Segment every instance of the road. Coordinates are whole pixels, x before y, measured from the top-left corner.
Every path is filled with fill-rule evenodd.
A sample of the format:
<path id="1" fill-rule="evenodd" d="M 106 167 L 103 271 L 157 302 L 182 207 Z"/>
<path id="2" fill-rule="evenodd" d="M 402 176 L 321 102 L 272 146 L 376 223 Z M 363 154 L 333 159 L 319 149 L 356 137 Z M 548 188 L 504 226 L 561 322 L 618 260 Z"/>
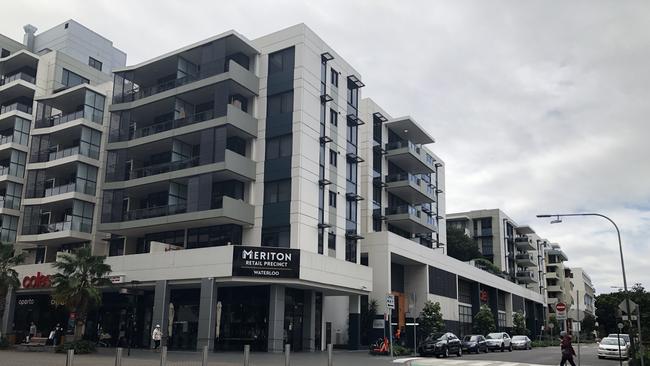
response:
<path id="1" fill-rule="evenodd" d="M 508 352 L 495 352 L 476 354 L 465 354 L 460 358 L 453 356 L 445 360 L 434 358 L 421 358 L 409 361 L 411 366 L 445 365 L 491 366 L 507 365 L 512 366 L 513 364 L 526 365 L 558 365 L 561 358 L 559 347 L 543 347 L 525 351 L 523 350 Z M 602 360 L 597 358 L 597 345 L 593 344 L 581 345 L 581 360 L 580 364 L 583 366 L 615 366 L 619 365 L 619 360 Z M 574 359 L 577 365 L 577 358 Z M 573 347 L 577 349 L 575 343 Z"/>

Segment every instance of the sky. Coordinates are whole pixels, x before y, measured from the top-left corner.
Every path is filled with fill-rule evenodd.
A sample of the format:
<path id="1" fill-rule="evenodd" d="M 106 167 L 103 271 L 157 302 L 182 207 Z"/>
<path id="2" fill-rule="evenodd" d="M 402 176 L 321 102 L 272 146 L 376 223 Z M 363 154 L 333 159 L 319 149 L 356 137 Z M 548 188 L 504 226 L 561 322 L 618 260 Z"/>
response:
<path id="1" fill-rule="evenodd" d="M 599 294 L 612 291 L 611 286 L 623 285 L 616 235 L 613 226 L 604 219 L 587 217 L 566 218 L 561 224 L 550 225 L 548 220 L 534 218 L 539 213 L 597 212 L 610 216 L 621 229 L 628 285 L 640 282 L 650 288 L 650 124 L 647 120 L 650 113 L 650 1 L 382 1 L 220 1 L 4 1 L 0 33 L 22 41 L 22 26 L 30 22 L 42 31 L 72 18 L 112 40 L 115 46 L 128 53 L 127 64 L 134 64 L 234 28 L 249 40 L 298 23 L 305 23 L 361 73 L 365 85 L 361 96 L 372 98 L 393 116 L 411 115 L 437 139 L 430 148 L 446 162 L 447 212 L 499 207 L 520 224 L 530 224 L 540 236 L 560 244 L 569 258 L 569 267 L 581 267 L 590 274 Z"/>

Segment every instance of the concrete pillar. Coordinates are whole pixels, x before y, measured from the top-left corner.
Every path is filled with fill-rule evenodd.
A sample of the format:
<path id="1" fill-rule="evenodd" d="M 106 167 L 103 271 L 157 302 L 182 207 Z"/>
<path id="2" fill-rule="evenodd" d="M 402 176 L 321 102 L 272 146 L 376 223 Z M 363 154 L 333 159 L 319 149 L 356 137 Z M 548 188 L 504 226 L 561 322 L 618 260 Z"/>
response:
<path id="1" fill-rule="evenodd" d="M 315 339 L 316 320 L 315 313 L 316 308 L 315 295 L 313 290 L 304 290 L 304 303 L 303 326 L 303 338 L 302 342 L 303 346 L 303 350 L 308 351 L 313 351 L 317 348 L 314 343 Z"/>
<path id="2" fill-rule="evenodd" d="M 203 278 L 201 281 L 201 287 L 199 309 L 197 344 L 197 350 L 202 350 L 205 345 L 211 350 L 214 349 L 214 345 L 216 333 L 217 305 L 217 287 L 213 278 Z"/>
<path id="3" fill-rule="evenodd" d="M 513 317 L 514 314 L 513 309 L 512 298 L 512 294 L 506 291 L 505 296 L 505 301 L 506 323 L 506 327 L 511 328 L 514 326 Z"/>
<path id="4" fill-rule="evenodd" d="M 168 331 L 168 327 L 169 323 L 168 318 L 169 313 L 170 291 L 167 280 L 160 280 L 155 283 L 154 301 L 152 319 L 152 329 L 157 325 L 161 325 L 162 335 L 161 345 L 167 345 Z M 153 347 L 153 340 L 151 340 L 151 347 Z"/>
<path id="5" fill-rule="evenodd" d="M 14 330 L 13 327 L 16 302 L 16 296 L 15 292 L 13 288 L 9 288 L 6 295 L 4 313 L 1 320 L 0 327 L 0 335 L 5 336 L 8 334 L 12 334 Z"/>
<path id="6" fill-rule="evenodd" d="M 268 352 L 283 352 L 284 334 L 284 321 L 285 299 L 285 287 L 280 285 L 270 285 L 269 302 L 269 310 L 268 333 Z"/>
<path id="7" fill-rule="evenodd" d="M 358 350 L 360 346 L 360 295 L 349 295 L 349 311 L 348 334 L 348 348 L 354 350 Z"/>

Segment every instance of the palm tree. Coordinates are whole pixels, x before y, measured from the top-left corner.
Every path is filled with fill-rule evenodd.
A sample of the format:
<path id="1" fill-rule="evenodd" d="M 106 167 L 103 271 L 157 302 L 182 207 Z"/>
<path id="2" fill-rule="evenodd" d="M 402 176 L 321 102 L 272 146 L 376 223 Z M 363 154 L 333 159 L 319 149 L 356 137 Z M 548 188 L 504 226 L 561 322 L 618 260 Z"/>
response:
<path id="1" fill-rule="evenodd" d="M 20 287 L 20 281 L 18 277 L 18 274 L 13 267 L 21 264 L 24 262 L 24 254 L 14 255 L 14 249 L 13 245 L 9 244 L 0 243 L 0 319 L 4 314 L 4 312 L 7 293 L 11 287 L 16 288 Z"/>
<path id="2" fill-rule="evenodd" d="M 111 271 L 110 265 L 104 263 L 106 257 L 100 256 L 93 256 L 89 247 L 78 248 L 73 254 L 62 254 L 52 266 L 59 272 L 52 276 L 52 282 L 54 289 L 52 297 L 58 303 L 65 304 L 71 312 L 76 313 L 76 322 L 74 332 L 74 341 L 79 340 L 83 337 L 87 314 L 90 307 L 101 304 L 102 298 L 102 292 L 101 287 L 110 285 L 111 283 L 107 276 Z"/>

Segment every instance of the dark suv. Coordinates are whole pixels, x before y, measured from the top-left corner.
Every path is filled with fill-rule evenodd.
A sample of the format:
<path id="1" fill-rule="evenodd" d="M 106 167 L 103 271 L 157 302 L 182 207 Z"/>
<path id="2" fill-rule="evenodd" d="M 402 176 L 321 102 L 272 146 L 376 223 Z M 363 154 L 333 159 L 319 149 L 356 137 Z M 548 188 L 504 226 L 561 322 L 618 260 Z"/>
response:
<path id="1" fill-rule="evenodd" d="M 418 348 L 420 355 L 424 356 L 431 355 L 447 357 L 451 354 L 454 354 L 461 358 L 462 354 L 462 347 L 460 339 L 454 334 L 450 332 L 445 333 L 434 333 L 429 336 L 420 344 Z"/>

